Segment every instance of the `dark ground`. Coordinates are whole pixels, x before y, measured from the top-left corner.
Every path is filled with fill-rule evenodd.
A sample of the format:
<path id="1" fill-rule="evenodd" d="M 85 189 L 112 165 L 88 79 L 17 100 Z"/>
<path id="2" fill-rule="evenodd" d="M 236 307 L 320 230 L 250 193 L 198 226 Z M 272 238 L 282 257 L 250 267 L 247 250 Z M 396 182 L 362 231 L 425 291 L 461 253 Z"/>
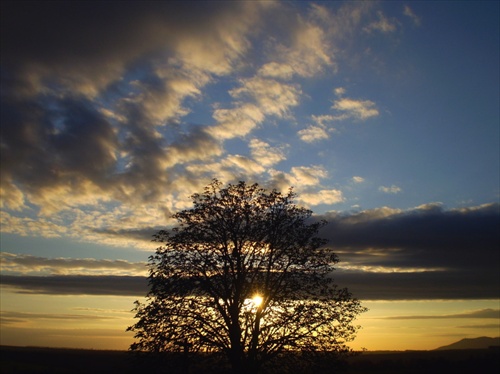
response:
<path id="1" fill-rule="evenodd" d="M 160 362 L 149 360 L 141 361 L 134 357 L 130 353 L 121 351 L 109 351 L 1 346 L 0 351 L 0 374 L 25 373 L 42 374 L 117 373 L 123 374 L 134 373 L 144 373 L 148 374 L 159 373 L 186 373 L 184 357 L 180 354 L 172 354 Z M 436 373 L 477 374 L 500 373 L 500 350 L 496 349 L 476 350 L 381 352 L 368 352 L 349 358 L 346 363 L 340 364 L 327 358 L 319 365 L 311 370 L 298 370 L 297 365 L 286 371 L 286 365 L 278 365 L 275 372 L 306 373 L 320 374 L 327 373 L 343 373 L 347 374 L 374 373 L 382 373 L 387 374 L 398 373 L 411 374 L 415 373 L 431 374 Z M 208 373 L 227 373 L 227 370 L 205 364 L 197 365 L 197 358 L 194 354 L 189 356 L 189 374 Z"/>

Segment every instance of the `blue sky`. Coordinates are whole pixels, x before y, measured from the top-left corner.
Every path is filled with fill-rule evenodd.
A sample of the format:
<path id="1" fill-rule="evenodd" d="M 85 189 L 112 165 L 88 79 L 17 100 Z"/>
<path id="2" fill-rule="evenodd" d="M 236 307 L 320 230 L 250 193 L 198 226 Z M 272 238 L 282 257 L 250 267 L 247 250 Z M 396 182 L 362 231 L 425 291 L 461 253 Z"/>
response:
<path id="1" fill-rule="evenodd" d="M 228 183 L 244 180 L 280 190 L 293 186 L 299 195 L 297 202 L 331 223 L 322 232 L 341 259 L 336 280 L 370 303 L 356 347 L 375 349 L 433 348 L 466 337 L 499 335 L 498 233 L 500 184 L 499 117 L 499 2 L 307 2 L 235 2 L 69 3 L 2 3 L 1 118 L 1 209 L 2 285 L 2 344 L 30 345 L 30 336 L 37 336 L 36 344 L 126 348 L 132 338 L 123 332 L 133 319 L 124 306 L 144 294 L 145 262 L 156 246 L 149 239 L 158 229 L 172 226 L 171 213 L 190 207 L 190 194 L 201 191 L 214 177 Z M 390 313 L 419 317 L 421 309 L 452 322 L 434 335 L 418 317 L 419 329 Z M 42 330 L 43 321 L 60 321 L 54 330 Z M 54 307 L 41 311 L 39 300 L 45 300 Z M 74 339 L 74 329 L 88 332 Z"/>

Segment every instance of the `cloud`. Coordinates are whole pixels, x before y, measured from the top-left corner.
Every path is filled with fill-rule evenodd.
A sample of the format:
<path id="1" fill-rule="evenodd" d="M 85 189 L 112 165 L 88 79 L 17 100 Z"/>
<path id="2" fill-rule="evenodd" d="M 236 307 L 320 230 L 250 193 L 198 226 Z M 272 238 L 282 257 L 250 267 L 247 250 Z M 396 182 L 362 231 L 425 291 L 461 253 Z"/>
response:
<path id="1" fill-rule="evenodd" d="M 359 26 L 361 14 L 367 13 L 367 5 L 347 5 L 334 12 L 321 5 L 311 4 L 304 14 L 283 2 L 208 2 L 192 7 L 180 2 L 152 2 L 142 6 L 132 3 L 34 5 L 27 8 L 12 2 L 3 5 L 2 40 L 2 112 L 0 189 L 2 207 L 9 212 L 1 218 L 8 223 L 2 230 L 21 235 L 70 236 L 90 240 L 97 238 L 117 244 L 116 225 L 106 212 L 106 207 L 119 205 L 119 223 L 125 211 L 147 211 L 152 221 L 186 204 L 185 193 L 193 192 L 212 178 L 255 178 L 285 159 L 284 147 L 268 140 L 258 142 L 253 134 L 249 143 L 250 155 L 227 153 L 225 142 L 234 138 L 245 138 L 272 120 L 294 121 L 293 109 L 300 105 L 304 89 L 291 78 L 310 78 L 336 72 L 335 51 L 339 35 Z M 212 123 L 191 123 L 187 118 L 195 105 L 211 100 L 207 92 L 212 85 L 224 86 L 229 103 L 216 102 L 212 107 Z M 298 133 L 306 143 L 326 139 L 331 131 L 327 126 L 335 116 L 313 116 L 314 124 Z M 341 116 L 360 115 L 363 110 L 342 110 Z M 282 179 L 303 183 L 294 176 L 283 172 Z M 332 30 L 340 20 L 345 27 Z M 78 226 L 84 220 L 89 226 Z M 142 221 L 139 230 L 148 225 Z"/>
<path id="2" fill-rule="evenodd" d="M 314 122 L 319 126 L 325 128 L 326 128 L 328 124 L 336 120 L 336 117 L 332 115 L 312 115 L 311 117 Z"/>
<path id="3" fill-rule="evenodd" d="M 382 192 L 392 194 L 396 194 L 402 192 L 402 189 L 399 187 L 395 185 L 389 186 L 391 187 L 381 186 L 379 187 L 379 191 Z"/>
<path id="4" fill-rule="evenodd" d="M 329 27 L 333 21 L 333 15 L 326 8 L 316 4 L 311 4 L 307 13 L 298 16 L 289 14 L 290 8 L 283 7 L 281 16 L 273 17 L 273 23 L 280 26 L 281 39 L 273 38 L 268 42 L 267 53 L 268 62 L 262 65 L 259 71 L 259 76 L 289 80 L 294 76 L 303 77 L 310 77 L 323 73 L 326 68 L 336 71 L 337 67 L 335 61 L 334 50 L 331 36 L 328 31 Z M 286 21 L 282 15 L 287 15 Z"/>
<path id="5" fill-rule="evenodd" d="M 110 2 L 98 7 L 80 4 L 64 4 L 34 5 L 27 9 L 11 2 L 1 9 L 8 16 L 2 24 L 2 47 L 9 58 L 5 60 L 9 67 L 16 66 L 25 71 L 30 72 L 29 76 L 39 75 L 35 79 L 58 76 L 59 82 L 80 90 L 94 93 L 122 75 L 129 65 L 145 55 L 159 51 L 172 50 L 182 64 L 212 73 L 219 74 L 227 73 L 249 46 L 248 33 L 255 29 L 260 13 L 272 7 L 272 3 L 199 4 L 193 7 L 178 3 L 150 3 L 146 6 L 132 3 L 120 4 Z"/>
<path id="6" fill-rule="evenodd" d="M 500 309 L 483 309 L 479 310 L 463 313 L 456 314 L 438 315 L 416 315 L 400 316 L 396 316 L 384 317 L 383 319 L 397 320 L 418 319 L 461 319 L 465 318 L 484 319 L 499 319 L 500 315 Z"/>
<path id="7" fill-rule="evenodd" d="M 249 145 L 252 157 L 258 163 L 265 167 L 269 167 L 274 165 L 284 160 L 285 156 L 282 148 L 278 147 L 273 147 L 268 143 L 255 138 L 250 140 Z"/>
<path id="8" fill-rule="evenodd" d="M 2 60 L 2 119 L 1 178 L 2 206 L 19 211 L 32 204 L 41 207 L 41 213 L 47 215 L 79 205 L 92 205 L 100 201 L 144 202 L 161 199 L 166 186 L 174 186 L 175 172 L 164 172 L 183 162 L 221 156 L 221 144 L 205 131 L 191 130 L 188 135 L 175 134 L 177 139 L 166 138 L 166 126 L 173 126 L 191 111 L 185 101 L 200 97 L 205 86 L 218 76 L 231 74 L 250 47 L 249 37 L 258 30 L 264 13 L 275 5 L 271 2 L 255 3 L 199 4 L 194 8 L 178 3 L 152 3 L 140 7 L 133 3 L 121 4 L 109 3 L 96 7 L 91 4 L 51 4 L 47 6 L 34 5 L 26 8 L 11 2 L 2 7 L 2 13 L 8 15 L 2 25 L 2 54 L 9 57 Z"/>
<path id="9" fill-rule="evenodd" d="M 419 18 L 408 5 L 405 5 L 404 8 L 403 14 L 408 17 L 412 20 L 415 26 L 420 26 L 421 22 L 420 16 Z"/>
<path id="10" fill-rule="evenodd" d="M 346 89 L 342 87 L 338 87 L 334 89 L 334 92 L 336 96 L 340 97 L 344 95 L 346 91 Z"/>
<path id="11" fill-rule="evenodd" d="M 46 275 L 66 275 L 70 274 L 89 275 L 109 274 L 118 275 L 145 275 L 147 272 L 146 263 L 134 263 L 123 260 L 106 260 L 70 258 L 48 258 L 29 255 L 14 254 L 6 252 L 0 254 L 2 274 L 17 274 L 15 275 L 24 274 L 35 275 L 39 274 Z"/>
<path id="12" fill-rule="evenodd" d="M 347 98 L 342 98 L 342 99 L 334 101 L 332 108 L 333 109 L 340 113 L 334 118 L 338 120 L 352 119 L 365 120 L 369 118 L 374 117 L 379 115 L 379 111 L 376 107 L 375 103 L 369 100 L 358 100 Z"/>
<path id="13" fill-rule="evenodd" d="M 273 78 L 277 78 L 287 80 L 291 78 L 295 72 L 292 66 L 287 64 L 275 62 L 270 62 L 264 64 L 259 70 L 257 74 L 264 77 Z"/>
<path id="14" fill-rule="evenodd" d="M 387 19 L 383 13 L 383 12 L 379 11 L 377 12 L 378 20 L 376 21 L 371 23 L 363 29 L 365 30 L 363 31 L 370 33 L 373 31 L 377 31 L 383 33 L 390 33 L 396 31 L 397 27 L 397 24 L 395 20 L 391 20 Z"/>
<path id="15" fill-rule="evenodd" d="M 336 204 L 344 201 L 344 199 L 341 190 L 332 189 L 330 190 L 321 190 L 317 192 L 304 192 L 299 195 L 299 200 L 308 205 L 313 205 L 311 206 L 322 204 Z"/>
<path id="16" fill-rule="evenodd" d="M 102 244 L 121 247 L 132 246 L 142 249 L 152 250 L 151 237 L 158 228 L 158 223 L 168 224 L 175 205 L 174 201 L 136 206 L 130 206 L 122 205 L 115 207 L 105 204 L 80 209 L 76 208 L 65 210 L 62 214 L 51 217 L 19 217 L 4 211 L 0 212 L 0 221 L 2 232 L 25 236 L 52 238 L 62 237 L 81 242 L 98 242 Z"/>
<path id="17" fill-rule="evenodd" d="M 497 299 L 500 288 L 498 277 L 500 258 L 498 253 L 500 212 L 498 203 L 463 209 L 445 210 L 437 204 L 428 204 L 414 209 L 402 210 L 386 208 L 341 214 L 334 212 L 313 216 L 314 220 L 326 219 L 328 223 L 318 235 L 329 240 L 328 246 L 341 258 L 332 276 L 339 287 L 348 287 L 355 297 L 366 300 L 479 299 Z M 117 260 L 69 259 L 61 258 L 51 259 L 28 255 L 16 255 L 4 253 L 2 257 L 2 287 L 12 287 L 15 292 L 28 293 L 144 296 L 147 292 L 147 278 L 142 276 L 132 276 L 144 272 L 145 264 Z M 491 314 L 487 311 L 443 317 L 450 318 L 485 318 Z M 4 267 L 18 276 L 5 274 Z M 328 192 L 311 195 L 311 200 Z M 332 195 L 335 199 L 338 195 L 333 191 Z M 303 172 L 315 173 L 314 169 Z M 54 275 L 37 276 L 41 273 Z"/>
<path id="18" fill-rule="evenodd" d="M 356 183 L 362 183 L 366 180 L 362 177 L 358 176 L 353 176 L 352 179 L 353 182 Z"/>
<path id="19" fill-rule="evenodd" d="M 340 214 L 332 212 L 317 216 L 330 222 L 321 232 L 330 242 L 333 247 L 351 254 L 355 258 L 359 255 L 365 255 L 371 264 L 386 265 L 393 263 L 407 266 L 417 264 L 420 268 L 425 266 L 462 270 L 483 266 L 494 268 L 498 265 L 486 260 L 486 256 L 495 253 L 494 249 L 499 239 L 496 227 L 500 218 L 498 204 L 488 204 L 474 208 L 445 210 L 438 205 L 427 205 L 407 210 L 380 208 L 349 214 Z M 452 257 L 448 253 L 456 253 Z M 476 256 L 466 256 L 472 253 Z"/>
<path id="20" fill-rule="evenodd" d="M 380 292 L 379 296 L 415 299 L 424 298 L 427 292 L 429 298 L 495 298 L 500 288 L 498 277 L 500 258 L 497 248 L 500 242 L 498 227 L 500 216 L 498 204 L 489 204 L 471 208 L 446 210 L 435 204 L 429 204 L 405 211 L 387 208 L 383 208 L 348 214 L 341 214 L 333 212 L 315 217 L 329 222 L 319 234 L 329 240 L 329 246 L 340 258 L 339 269 L 346 268 L 345 273 L 334 275 L 339 280 L 344 279 L 346 285 L 352 284 L 356 292 L 363 294 Z M 397 269 L 397 272 L 389 272 L 384 269 Z"/>
<path id="21" fill-rule="evenodd" d="M 217 124 L 206 129 L 205 131 L 212 136 L 218 139 L 224 140 L 236 137 L 241 137 L 245 136 L 254 130 L 264 120 L 265 116 L 261 109 L 252 103 L 246 103 L 231 109 L 216 109 L 213 114 L 213 118 L 216 120 Z"/>
<path id="22" fill-rule="evenodd" d="M 313 126 L 311 125 L 306 128 L 299 131 L 298 134 L 301 140 L 308 143 L 313 143 L 313 142 L 329 138 L 328 134 L 323 127 L 317 126 Z"/>
<path id="23" fill-rule="evenodd" d="M 307 143 L 312 143 L 321 140 L 330 138 L 330 133 L 337 132 L 337 129 L 332 126 L 333 122 L 349 118 L 346 114 L 340 115 L 332 115 L 328 114 L 316 115 L 312 114 L 311 118 L 315 124 L 314 125 L 310 125 L 306 128 L 301 130 L 298 132 L 299 138 L 303 141 Z"/>
<path id="24" fill-rule="evenodd" d="M 2 286 L 14 288 L 15 292 L 29 294 L 75 295 L 105 295 L 128 296 L 145 296 L 148 291 L 148 282 L 146 277 L 134 276 L 87 276 L 83 275 L 33 276 L 18 276 L 4 275 L 2 278 Z"/>
<path id="25" fill-rule="evenodd" d="M 389 32 L 399 24 L 379 13 L 376 21 L 370 25 L 372 11 L 377 7 L 370 2 L 347 2 L 333 11 L 322 5 L 310 4 L 307 14 L 298 15 L 297 9 L 284 2 L 198 2 L 196 7 L 184 2 L 115 3 L 33 3 L 28 7 L 14 2 L 2 3 L 1 122 L 0 157 L 1 231 L 22 236 L 63 237 L 77 241 L 152 249 L 150 239 L 160 224 L 170 225 L 171 212 L 191 206 L 189 195 L 202 189 L 215 176 L 226 182 L 252 179 L 283 190 L 293 185 L 305 204 L 336 204 L 343 199 L 342 191 L 323 184 L 329 175 L 323 166 L 306 164 L 285 169 L 288 145 L 269 139 L 259 139 L 257 131 L 274 122 L 292 124 L 285 131 L 297 132 L 295 114 L 307 92 L 310 83 L 336 73 L 346 44 L 355 43 L 366 24 L 371 32 Z M 386 207 L 344 215 L 333 212 L 323 215 L 331 223 L 322 231 L 341 258 L 339 280 L 352 284 L 357 294 L 373 298 L 464 297 L 498 297 L 497 258 L 498 237 L 494 233 L 490 222 L 498 222 L 498 207 L 485 206 L 467 210 L 446 211 L 442 207 L 430 204 L 406 211 Z M 2 259 L 2 284 L 33 293 L 146 295 L 145 278 L 141 277 L 145 265 L 118 260 L 54 259 L 3 252 Z M 306 143 L 328 138 L 336 121 L 347 120 L 363 121 L 380 115 L 376 102 L 346 97 L 344 87 L 334 89 L 333 114 L 311 116 L 313 122 L 297 134 Z M 249 144 L 240 152 L 231 152 L 229 144 L 234 137 Z M 198 104 L 206 109 L 205 117 L 191 114 Z M 410 8 L 405 7 L 404 14 L 417 22 Z M 398 186 L 390 186 L 381 192 L 397 192 Z M 352 182 L 361 183 L 361 177 L 353 177 Z"/>
<path id="26" fill-rule="evenodd" d="M 285 84 L 273 79 L 265 79 L 257 76 L 249 79 L 245 79 L 241 81 L 241 86 L 230 91 L 231 96 L 237 99 L 242 98 L 248 98 L 254 101 L 261 112 L 267 115 L 273 115 L 281 118 L 287 116 L 291 107 L 298 105 L 301 92 L 297 85 Z"/>
<path id="27" fill-rule="evenodd" d="M 343 271 L 339 265 L 337 270 L 332 275 L 336 284 L 342 287 L 347 287 L 353 296 L 361 300 L 482 300 L 498 300 L 498 283 L 491 273 L 486 277 L 478 277 L 478 272 L 468 271 L 459 272 L 447 271 L 441 272 L 437 271 L 413 273 L 377 273 L 357 271 Z"/>
<path id="28" fill-rule="evenodd" d="M 25 203 L 24 199 L 24 195 L 22 191 L 16 186 L 11 184 L 10 186 L 6 185 L 0 185 L 0 208 L 9 209 L 15 211 L 21 211 Z"/>
<path id="29" fill-rule="evenodd" d="M 316 166 L 295 166 L 291 168 L 290 173 L 288 173 L 271 169 L 269 172 L 271 179 L 270 184 L 280 190 L 285 190 L 291 187 L 295 188 L 300 193 L 306 189 L 318 185 L 321 179 L 326 178 L 328 174 L 322 166 L 314 165 Z"/>
<path id="30" fill-rule="evenodd" d="M 89 321 L 112 320 L 117 318 L 115 317 L 99 315 L 79 314 L 58 314 L 36 313 L 17 312 L 7 311 L 2 311 L 1 319 L 2 325 L 4 324 L 17 323 L 26 321 L 39 320 L 52 320 L 75 321 Z"/>
<path id="31" fill-rule="evenodd" d="M 494 328 L 498 329 L 499 325 L 498 323 L 494 324 L 489 324 L 471 325 L 467 325 L 457 326 L 458 328 L 475 329 L 494 329 Z"/>
<path id="32" fill-rule="evenodd" d="M 334 89 L 334 94 L 340 99 L 336 100 L 335 99 L 332 107 L 337 113 L 333 115 L 326 114 L 322 115 L 312 115 L 311 117 L 315 124 L 316 125 L 311 125 L 304 129 L 298 131 L 298 135 L 303 142 L 311 143 L 320 140 L 329 138 L 329 132 L 333 132 L 337 131 L 332 125 L 332 123 L 349 119 L 359 120 L 363 121 L 379 115 L 378 109 L 376 107 L 375 103 L 369 100 L 357 100 L 349 98 L 342 98 L 346 91 L 345 88 L 339 87 Z"/>
<path id="33" fill-rule="evenodd" d="M 286 159 L 285 152 L 286 145 L 278 146 L 273 146 L 266 142 L 253 137 L 248 144 L 250 152 L 250 157 L 237 154 L 231 154 L 222 159 L 217 162 L 211 163 L 204 162 L 190 165 L 186 167 L 187 171 L 199 177 L 204 174 L 212 178 L 216 177 L 225 183 L 231 182 L 237 180 L 244 180 L 256 178 L 258 176 L 264 178 L 266 171 L 270 170 L 269 168 L 278 163 Z"/>

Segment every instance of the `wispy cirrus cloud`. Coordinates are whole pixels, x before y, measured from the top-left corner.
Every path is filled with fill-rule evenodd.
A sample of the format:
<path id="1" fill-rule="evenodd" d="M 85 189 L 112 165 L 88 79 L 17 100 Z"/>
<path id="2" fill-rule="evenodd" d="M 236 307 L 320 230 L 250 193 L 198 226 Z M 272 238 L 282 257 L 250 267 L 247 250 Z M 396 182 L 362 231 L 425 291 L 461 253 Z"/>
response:
<path id="1" fill-rule="evenodd" d="M 413 315 L 397 316 L 383 317 L 383 319 L 399 320 L 414 319 L 461 319 L 465 318 L 484 319 L 500 319 L 500 309 L 482 309 L 473 311 L 456 314 L 430 315 Z"/>
<path id="2" fill-rule="evenodd" d="M 377 14 L 378 20 L 371 23 L 363 29 L 364 31 L 370 33 L 374 31 L 385 33 L 390 33 L 396 31 L 397 27 L 397 22 L 393 19 L 389 19 L 384 15 L 382 11 L 378 11 Z"/>
<path id="3" fill-rule="evenodd" d="M 111 320 L 116 319 L 115 317 L 100 315 L 78 314 L 63 314 L 33 313 L 19 312 L 7 311 L 3 311 L 0 317 L 2 324 L 20 323 L 35 320 L 52 320 L 75 321 L 92 321 Z"/>
<path id="4" fill-rule="evenodd" d="M 380 186 L 378 190 L 381 192 L 391 194 L 396 194 L 402 192 L 402 189 L 399 187 L 395 185 L 390 185 L 392 186 Z"/>
<path id="5" fill-rule="evenodd" d="M 421 18 L 415 14 L 413 10 L 407 5 L 404 6 L 403 14 L 408 17 L 412 20 L 415 26 L 420 26 L 421 24 Z"/>

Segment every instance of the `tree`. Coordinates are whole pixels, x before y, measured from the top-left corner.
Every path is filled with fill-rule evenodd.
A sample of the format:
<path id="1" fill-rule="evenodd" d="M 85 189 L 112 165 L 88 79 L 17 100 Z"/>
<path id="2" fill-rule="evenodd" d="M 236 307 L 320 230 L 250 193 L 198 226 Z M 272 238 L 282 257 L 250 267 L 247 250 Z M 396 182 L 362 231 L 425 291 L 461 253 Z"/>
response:
<path id="1" fill-rule="evenodd" d="M 345 352 L 349 350 L 345 343 L 353 339 L 358 328 L 351 324 L 357 315 L 366 310 L 347 290 L 338 288 L 333 282 L 331 274 L 338 259 L 325 245 L 326 241 L 317 237 L 318 230 L 327 222 L 313 222 L 310 210 L 294 205 L 296 195 L 291 188 L 286 195 L 274 190 L 268 192 L 256 184 L 248 185 L 244 182 L 224 187 L 215 179 L 203 192 L 192 196 L 194 207 L 174 214 L 179 224 L 170 231 L 160 230 L 153 239 L 163 243 L 150 258 L 150 290 L 146 304 L 136 302 L 137 323 L 128 329 L 135 332 L 136 342 L 131 345 L 131 350 L 161 352 L 173 351 L 188 344 L 193 352 L 223 352 L 236 373 L 257 372 L 263 365 L 288 352 L 293 352 L 288 356 L 317 352 Z"/>

